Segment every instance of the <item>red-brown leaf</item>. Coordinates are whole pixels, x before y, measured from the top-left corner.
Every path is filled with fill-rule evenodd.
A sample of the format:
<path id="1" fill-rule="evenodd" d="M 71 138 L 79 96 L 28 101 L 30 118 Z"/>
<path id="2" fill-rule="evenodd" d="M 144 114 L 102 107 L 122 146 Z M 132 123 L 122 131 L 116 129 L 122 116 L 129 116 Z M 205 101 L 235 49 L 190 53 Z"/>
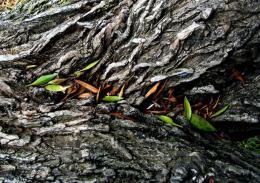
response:
<path id="1" fill-rule="evenodd" d="M 144 98 L 146 99 L 150 96 L 156 92 L 160 84 L 160 82 L 157 82 L 146 94 Z"/>
<path id="2" fill-rule="evenodd" d="M 98 90 L 98 92 L 96 96 L 96 102 L 99 102 L 100 95 L 101 89 L 101 85 Z"/>
<path id="3" fill-rule="evenodd" d="M 92 96 L 92 94 L 90 93 L 83 93 L 79 95 L 78 98 L 82 99 L 86 99 Z"/>
<path id="4" fill-rule="evenodd" d="M 239 71 L 235 69 L 232 69 L 233 75 L 232 73 L 232 77 L 236 80 L 241 81 L 244 85 L 245 80 L 245 76 Z"/>
<path id="5" fill-rule="evenodd" d="M 80 80 L 75 80 L 75 82 L 88 90 L 94 93 L 98 93 L 99 89 L 87 83 Z"/>
<path id="6" fill-rule="evenodd" d="M 166 85 L 167 81 L 166 79 L 164 83 L 163 84 L 163 85 L 156 94 L 154 98 L 157 98 L 160 94 L 161 96 L 161 94 L 163 91 Z"/>

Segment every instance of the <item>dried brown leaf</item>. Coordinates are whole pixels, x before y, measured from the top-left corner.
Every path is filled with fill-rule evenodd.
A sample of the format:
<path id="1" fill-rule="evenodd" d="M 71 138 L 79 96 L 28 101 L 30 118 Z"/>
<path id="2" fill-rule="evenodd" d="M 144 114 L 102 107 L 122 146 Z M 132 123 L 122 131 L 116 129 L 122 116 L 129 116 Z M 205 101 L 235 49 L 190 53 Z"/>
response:
<path id="1" fill-rule="evenodd" d="M 183 104 L 179 104 L 175 106 L 173 110 L 173 111 L 177 113 L 183 111 L 184 109 L 184 105 Z"/>
<path id="2" fill-rule="evenodd" d="M 176 103 L 177 101 L 178 100 L 174 97 L 170 97 L 172 98 L 162 98 L 165 100 L 171 103 Z"/>
<path id="3" fill-rule="evenodd" d="M 168 98 L 175 97 L 173 95 L 174 89 L 175 88 L 170 88 L 168 92 Z"/>
<path id="4" fill-rule="evenodd" d="M 99 89 L 87 83 L 80 80 L 75 80 L 75 82 L 88 90 L 94 93 L 98 93 L 98 91 Z"/>
<path id="5" fill-rule="evenodd" d="M 117 95 L 118 91 L 119 93 L 120 87 L 113 87 L 111 91 L 110 90 L 109 95 L 114 95 L 112 96 Z"/>
<path id="6" fill-rule="evenodd" d="M 241 81 L 244 85 L 245 80 L 245 76 L 239 71 L 235 69 L 232 69 L 233 74 L 232 74 L 231 78 L 232 77 L 236 80 Z"/>
<path id="7" fill-rule="evenodd" d="M 93 95 L 90 93 L 83 93 L 79 95 L 78 98 L 82 99 L 86 99 L 91 97 Z"/>
<path id="8" fill-rule="evenodd" d="M 123 97 L 125 86 L 125 84 L 124 84 L 121 89 L 118 95 L 118 96 Z"/>
<path id="9" fill-rule="evenodd" d="M 63 101 L 67 99 L 70 95 L 76 93 L 78 89 L 76 85 L 73 85 L 67 89 L 66 92 L 66 96 L 62 99 Z"/>
<path id="10" fill-rule="evenodd" d="M 145 110 L 146 113 L 159 114 L 167 114 L 169 112 L 164 110 L 162 111 L 155 111 L 149 110 Z"/>
<path id="11" fill-rule="evenodd" d="M 84 87 L 80 86 L 80 87 L 76 93 L 75 96 L 79 95 L 86 92 L 86 89 Z"/>
<path id="12" fill-rule="evenodd" d="M 100 102 L 99 101 L 101 90 L 102 87 L 100 86 L 98 90 L 98 92 L 96 96 L 96 102 Z"/>
<path id="13" fill-rule="evenodd" d="M 219 95 L 215 103 L 212 107 L 212 110 L 214 110 L 217 106 L 219 102 L 220 97 Z"/>
<path id="14" fill-rule="evenodd" d="M 111 85 L 106 83 L 103 88 L 105 90 L 110 88 L 111 87 L 113 86 Z"/>
<path id="15" fill-rule="evenodd" d="M 146 99 L 150 96 L 156 92 L 160 84 L 160 82 L 157 82 L 146 94 L 144 98 L 145 99 Z"/>
<path id="16" fill-rule="evenodd" d="M 163 91 L 166 85 L 167 81 L 166 79 L 165 82 L 164 81 L 162 88 L 161 86 L 159 90 L 154 97 L 155 98 L 157 98 L 160 94 L 161 96 L 161 94 Z"/>

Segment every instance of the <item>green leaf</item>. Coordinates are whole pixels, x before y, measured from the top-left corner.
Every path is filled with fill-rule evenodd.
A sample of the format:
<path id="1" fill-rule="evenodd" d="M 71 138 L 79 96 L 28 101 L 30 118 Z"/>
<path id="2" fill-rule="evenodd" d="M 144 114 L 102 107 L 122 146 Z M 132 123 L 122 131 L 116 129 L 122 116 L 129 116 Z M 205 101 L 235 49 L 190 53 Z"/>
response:
<path id="1" fill-rule="evenodd" d="M 28 65 L 27 64 L 26 69 L 32 69 L 37 67 L 37 65 Z"/>
<path id="2" fill-rule="evenodd" d="M 67 88 L 68 87 L 64 87 L 60 85 L 51 84 L 53 85 L 49 85 L 45 86 L 45 89 L 49 91 L 56 92 L 64 92 Z"/>
<path id="3" fill-rule="evenodd" d="M 79 77 L 85 72 L 81 71 L 75 71 L 72 76 L 77 77 Z"/>
<path id="4" fill-rule="evenodd" d="M 184 107 L 185 111 L 184 109 L 184 116 L 188 119 L 186 120 L 190 120 L 192 115 L 192 111 L 191 106 L 186 96 L 184 98 Z"/>
<path id="5" fill-rule="evenodd" d="M 86 71 L 90 69 L 96 65 L 99 61 L 99 60 L 96 61 L 91 63 L 87 65 L 87 66 L 80 70 L 81 72 Z"/>
<path id="6" fill-rule="evenodd" d="M 210 132 L 214 132 L 216 131 L 215 127 L 210 124 L 207 120 L 200 116 L 196 114 L 192 114 L 191 120 L 190 121 L 193 127 L 203 131 Z"/>
<path id="7" fill-rule="evenodd" d="M 38 86 L 43 85 L 49 82 L 54 79 L 57 75 L 57 73 L 52 73 L 54 74 L 44 75 L 40 77 L 32 83 L 31 82 L 30 86 Z"/>
<path id="8" fill-rule="evenodd" d="M 157 117 L 162 121 L 171 125 L 176 126 L 182 128 L 184 128 L 182 126 L 177 124 L 174 122 L 173 122 L 172 118 L 169 117 L 164 115 L 158 115 Z"/>
<path id="9" fill-rule="evenodd" d="M 105 96 L 102 100 L 106 102 L 117 102 L 123 100 L 123 97 L 117 96 Z"/>
<path id="10" fill-rule="evenodd" d="M 215 113 L 212 115 L 211 114 L 211 118 L 217 117 L 218 116 L 224 113 L 229 107 L 229 105 L 226 106 L 219 110 Z"/>
<path id="11" fill-rule="evenodd" d="M 75 71 L 73 74 L 74 77 L 80 77 L 83 73 L 84 75 L 84 71 L 90 70 L 92 68 L 100 61 L 98 60 L 89 64 L 85 67 L 82 69 L 78 71 Z"/>

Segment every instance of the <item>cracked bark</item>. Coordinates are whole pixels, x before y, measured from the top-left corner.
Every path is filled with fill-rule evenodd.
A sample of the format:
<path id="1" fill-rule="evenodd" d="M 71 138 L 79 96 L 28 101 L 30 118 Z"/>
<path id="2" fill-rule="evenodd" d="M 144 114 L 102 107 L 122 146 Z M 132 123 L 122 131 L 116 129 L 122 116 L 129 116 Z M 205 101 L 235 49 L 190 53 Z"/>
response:
<path id="1" fill-rule="evenodd" d="M 0 17 L 0 142 L 0 178 L 7 182 L 60 182 L 85 182 L 138 182 L 142 181 L 153 182 L 208 182 L 211 176 L 218 182 L 257 182 L 260 178 L 259 155 L 252 154 L 241 149 L 234 143 L 217 139 L 212 135 L 202 134 L 190 129 L 187 122 L 179 115 L 176 120 L 186 126 L 183 130 L 166 126 L 152 116 L 143 114 L 135 108 L 142 102 L 146 87 L 157 81 L 168 79 L 167 88 L 175 86 L 194 93 L 200 91 L 203 86 L 212 86 L 223 94 L 223 103 L 232 103 L 236 106 L 223 116 L 213 121 L 217 126 L 228 122 L 232 130 L 241 132 L 236 123 L 254 127 L 254 131 L 259 131 L 259 70 L 259 2 L 255 0 L 246 1 L 202 0 L 193 1 L 183 0 L 147 0 L 101 1 L 97 0 L 83 1 L 74 0 L 62 5 L 59 0 L 47 1 L 38 1 L 28 0 L 11 11 L 2 13 Z M 130 85 L 126 91 L 126 100 L 118 104 L 101 104 L 95 105 L 92 99 L 84 100 L 70 100 L 65 103 L 58 102 L 60 95 L 48 93 L 40 89 L 26 86 L 31 81 L 42 74 L 57 72 L 62 76 L 70 74 L 96 59 L 100 60 L 99 64 L 85 77 L 91 80 L 108 81 L 115 85 L 119 85 L 130 79 Z M 237 66 L 251 67 L 245 87 L 230 84 L 224 80 L 228 75 L 228 69 Z M 108 114 L 113 111 L 118 111 L 129 117 L 129 120 L 116 119 Z M 25 70 L 27 64 L 39 65 L 35 70 Z M 190 87 L 184 84 L 190 82 Z"/>

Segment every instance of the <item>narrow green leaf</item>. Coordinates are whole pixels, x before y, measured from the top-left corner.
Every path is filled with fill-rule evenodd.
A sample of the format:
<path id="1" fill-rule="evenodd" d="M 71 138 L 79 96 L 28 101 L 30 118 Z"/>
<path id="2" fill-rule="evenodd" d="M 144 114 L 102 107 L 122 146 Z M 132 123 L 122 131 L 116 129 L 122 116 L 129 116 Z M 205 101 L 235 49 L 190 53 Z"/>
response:
<path id="1" fill-rule="evenodd" d="M 117 102 L 123 100 L 123 97 L 117 96 L 105 96 L 102 100 L 106 102 Z"/>
<path id="2" fill-rule="evenodd" d="M 188 119 L 186 120 L 190 120 L 192 115 L 192 111 L 191 106 L 186 96 L 184 98 L 184 116 Z"/>
<path id="3" fill-rule="evenodd" d="M 49 85 L 45 86 L 45 89 L 49 91 L 56 92 L 64 92 L 67 88 L 68 87 L 64 87 L 60 85 L 51 84 L 53 85 Z"/>
<path id="4" fill-rule="evenodd" d="M 45 75 L 40 77 L 32 83 L 31 82 L 30 86 L 38 86 L 43 85 L 49 82 L 54 79 L 57 75 L 57 73 L 52 73 L 54 74 Z"/>
<path id="5" fill-rule="evenodd" d="M 211 114 L 211 118 L 217 117 L 218 116 L 224 113 L 229 107 L 229 105 L 226 106 L 219 110 L 215 113 L 212 115 Z"/>
<path id="6" fill-rule="evenodd" d="M 84 71 L 90 70 L 92 68 L 100 61 L 98 60 L 89 64 L 85 67 L 82 69 L 78 71 L 75 71 L 73 74 L 74 77 L 80 77 L 83 73 L 84 75 Z"/>
<path id="7" fill-rule="evenodd" d="M 182 128 L 184 128 L 182 126 L 177 124 L 174 122 L 173 122 L 172 118 L 169 117 L 164 115 L 158 115 L 158 118 L 162 121 L 171 125 L 176 126 Z"/>
<path id="8" fill-rule="evenodd" d="M 27 64 L 26 69 L 32 69 L 37 67 L 37 65 L 28 65 Z"/>
<path id="9" fill-rule="evenodd" d="M 207 120 L 200 116 L 196 114 L 192 114 L 191 120 L 190 121 L 193 127 L 203 131 L 210 132 L 214 132 L 216 131 L 215 127 L 210 124 Z"/>
<path id="10" fill-rule="evenodd" d="M 75 77 L 79 77 L 83 74 L 85 73 L 82 71 L 76 71 L 71 75 Z"/>
<path id="11" fill-rule="evenodd" d="M 87 66 L 80 70 L 81 72 L 86 71 L 90 69 L 96 65 L 99 61 L 99 60 L 96 61 L 91 63 L 87 65 Z"/>

